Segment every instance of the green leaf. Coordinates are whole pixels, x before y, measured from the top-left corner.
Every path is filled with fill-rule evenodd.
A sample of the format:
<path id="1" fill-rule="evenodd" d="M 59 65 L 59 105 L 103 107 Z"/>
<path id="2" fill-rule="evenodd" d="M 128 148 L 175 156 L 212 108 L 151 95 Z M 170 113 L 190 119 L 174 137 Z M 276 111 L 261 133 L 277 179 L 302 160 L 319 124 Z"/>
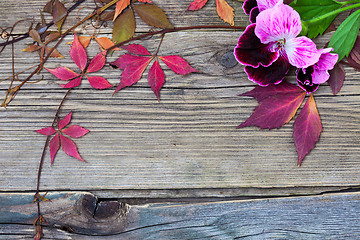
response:
<path id="1" fill-rule="evenodd" d="M 138 5 L 134 5 L 134 8 L 136 12 L 143 21 L 149 25 L 155 27 L 165 29 L 170 28 L 174 28 L 174 27 L 169 21 L 166 15 L 162 9 L 154 5 L 146 4 L 142 4 Z"/>
<path id="2" fill-rule="evenodd" d="M 291 3 L 290 6 L 294 8 L 300 15 L 303 22 L 305 22 L 321 16 L 328 13 L 338 9 L 342 7 L 343 3 L 333 0 L 298 0 Z M 334 15 L 318 21 L 314 23 L 309 25 L 308 28 L 307 34 L 309 38 L 314 38 L 324 33 L 324 32 L 329 26 L 338 14 L 334 14 Z"/>
<path id="3" fill-rule="evenodd" d="M 113 26 L 112 39 L 115 43 L 119 43 L 123 41 L 125 41 L 129 39 L 134 35 L 135 31 L 135 19 L 133 9 L 129 8 L 120 15 L 115 21 Z"/>
<path id="4" fill-rule="evenodd" d="M 354 45 L 357 36 L 359 31 L 360 23 L 360 10 L 355 11 L 357 12 L 352 13 L 349 17 L 344 20 L 335 32 L 330 41 L 328 45 L 328 46 L 333 48 L 334 50 L 339 56 L 338 62 L 342 60 L 346 55 L 346 58 L 349 54 Z"/>

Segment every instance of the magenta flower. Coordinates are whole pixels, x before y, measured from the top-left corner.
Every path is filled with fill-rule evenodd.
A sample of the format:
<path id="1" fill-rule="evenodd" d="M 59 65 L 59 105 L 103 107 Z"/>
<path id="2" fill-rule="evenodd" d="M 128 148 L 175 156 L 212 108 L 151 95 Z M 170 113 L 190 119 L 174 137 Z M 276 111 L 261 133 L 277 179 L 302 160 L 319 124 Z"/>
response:
<path id="1" fill-rule="evenodd" d="M 308 94 L 316 91 L 319 85 L 325 82 L 329 79 L 330 75 L 327 71 L 333 69 L 338 59 L 338 54 L 330 53 L 333 49 L 331 48 L 327 48 L 325 49 L 321 49 L 317 50 L 321 53 L 321 55 L 318 62 L 313 65 L 306 68 L 301 68 L 297 70 L 297 78 L 298 86 L 305 90 Z"/>
<path id="2" fill-rule="evenodd" d="M 278 4 L 278 5 L 260 12 L 256 19 L 256 23 L 248 26 L 245 31 L 239 39 L 238 44 L 235 48 L 234 53 L 237 60 L 242 64 L 246 66 L 245 71 L 250 79 L 262 86 L 266 86 L 270 84 L 279 84 L 284 78 L 289 69 L 290 65 L 300 68 L 306 68 L 317 63 L 321 54 L 316 48 L 315 43 L 310 39 L 306 37 L 296 37 L 302 30 L 301 20 L 299 14 L 288 5 Z"/>
<path id="3" fill-rule="evenodd" d="M 249 19 L 251 23 L 255 23 L 256 22 L 256 18 L 259 13 L 260 12 L 267 9 L 271 8 L 278 4 L 282 4 L 283 2 L 283 0 L 245 0 L 243 5 L 243 9 L 246 15 L 250 15 Z"/>

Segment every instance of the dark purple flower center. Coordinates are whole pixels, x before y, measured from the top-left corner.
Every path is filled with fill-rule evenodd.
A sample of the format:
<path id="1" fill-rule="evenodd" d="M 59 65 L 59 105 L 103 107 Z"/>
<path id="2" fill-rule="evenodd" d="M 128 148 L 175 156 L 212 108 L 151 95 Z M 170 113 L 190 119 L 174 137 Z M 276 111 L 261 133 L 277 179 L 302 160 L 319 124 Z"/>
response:
<path id="1" fill-rule="evenodd" d="M 316 91 L 319 85 L 320 84 L 313 84 L 313 82 L 312 75 L 314 71 L 314 67 L 312 66 L 309 67 L 305 69 L 298 69 L 297 72 L 297 79 L 298 85 L 308 93 L 311 93 Z"/>

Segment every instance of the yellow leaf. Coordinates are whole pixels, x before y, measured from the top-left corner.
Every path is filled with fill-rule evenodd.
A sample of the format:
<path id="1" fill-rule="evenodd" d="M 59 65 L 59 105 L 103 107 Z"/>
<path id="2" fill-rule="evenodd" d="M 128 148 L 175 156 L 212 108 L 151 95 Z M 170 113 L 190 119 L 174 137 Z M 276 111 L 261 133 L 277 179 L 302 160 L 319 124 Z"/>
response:
<path id="1" fill-rule="evenodd" d="M 120 15 L 123 10 L 130 4 L 130 0 L 121 0 L 117 2 L 116 5 L 115 12 L 113 20 L 114 22 L 115 20 L 118 16 L 119 15 Z"/>
<path id="2" fill-rule="evenodd" d="M 228 23 L 233 26 L 234 24 L 234 9 L 224 0 L 216 0 L 217 9 L 216 7 L 216 9 L 219 16 L 224 22 Z"/>

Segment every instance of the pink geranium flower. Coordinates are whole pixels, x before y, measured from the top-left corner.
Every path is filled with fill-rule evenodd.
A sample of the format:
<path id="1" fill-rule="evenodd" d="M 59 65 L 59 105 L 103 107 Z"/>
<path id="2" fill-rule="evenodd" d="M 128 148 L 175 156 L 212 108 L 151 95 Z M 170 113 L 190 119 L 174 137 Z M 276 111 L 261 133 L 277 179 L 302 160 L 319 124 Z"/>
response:
<path id="1" fill-rule="evenodd" d="M 300 68 L 306 68 L 317 63 L 321 54 L 316 48 L 315 43 L 310 39 L 306 37 L 297 37 L 302 29 L 301 20 L 299 14 L 288 5 L 278 4 L 278 5 L 260 12 L 256 19 L 256 23 L 248 26 L 245 31 L 239 39 L 238 44 L 235 48 L 234 53 L 237 60 L 245 66 L 245 71 L 250 79 L 262 86 L 266 86 L 270 84 L 279 84 L 284 78 L 289 69 L 290 65 Z"/>
<path id="2" fill-rule="evenodd" d="M 301 68 L 297 70 L 297 78 L 298 86 L 305 90 L 308 94 L 316 91 L 319 85 L 326 82 L 329 79 L 330 75 L 327 71 L 333 69 L 338 60 L 338 54 L 330 53 L 333 49 L 331 48 L 327 48 L 325 49 L 321 49 L 317 50 L 321 53 L 321 55 L 318 62 L 313 65 L 306 68 Z"/>
<path id="3" fill-rule="evenodd" d="M 245 0 L 243 5 L 243 9 L 246 15 L 250 15 L 249 18 L 249 19 L 251 23 L 255 23 L 256 22 L 256 18 L 259 13 L 260 12 L 267 9 L 271 8 L 279 4 L 283 4 L 283 0 Z"/>

